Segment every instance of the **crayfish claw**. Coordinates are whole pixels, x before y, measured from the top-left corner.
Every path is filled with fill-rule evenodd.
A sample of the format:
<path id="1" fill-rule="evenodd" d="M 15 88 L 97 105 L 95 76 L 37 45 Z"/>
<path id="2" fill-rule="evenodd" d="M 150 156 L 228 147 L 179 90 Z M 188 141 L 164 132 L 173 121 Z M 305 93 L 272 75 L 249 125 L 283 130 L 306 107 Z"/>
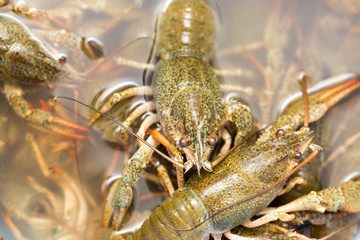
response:
<path id="1" fill-rule="evenodd" d="M 105 203 L 103 219 L 103 227 L 109 226 L 112 218 L 113 220 L 113 226 L 114 230 L 120 229 L 121 224 L 125 215 L 126 211 L 131 204 L 133 197 L 133 192 L 131 186 L 123 181 L 120 177 L 111 187 Z"/>

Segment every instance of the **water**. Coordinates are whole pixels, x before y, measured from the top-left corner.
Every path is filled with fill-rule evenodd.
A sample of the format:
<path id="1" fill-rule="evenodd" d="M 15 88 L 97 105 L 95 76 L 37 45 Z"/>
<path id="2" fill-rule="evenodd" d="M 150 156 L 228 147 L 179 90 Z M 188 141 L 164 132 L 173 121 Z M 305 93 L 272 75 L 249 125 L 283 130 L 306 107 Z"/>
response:
<path id="1" fill-rule="evenodd" d="M 242 69 L 244 74 L 239 77 L 223 76 L 224 83 L 252 88 L 253 94 L 227 93 L 249 104 L 259 127 L 267 125 L 276 118 L 277 107 L 289 96 L 299 91 L 296 76 L 302 67 L 312 79 L 310 86 L 330 76 L 347 72 L 359 73 L 358 66 L 360 55 L 359 14 L 348 15 L 340 2 L 332 9 L 322 1 L 310 1 L 229 0 L 217 4 L 211 3 L 217 14 L 217 65 L 222 69 Z M 1 207 L 9 211 L 11 219 L 24 237 L 31 239 L 49 239 L 68 232 L 74 239 L 92 239 L 100 225 L 103 199 L 100 187 L 107 176 L 121 173 L 128 152 L 133 152 L 135 147 L 110 143 L 102 139 L 103 132 L 112 133 L 113 125 L 103 118 L 85 134 L 87 140 L 77 141 L 56 135 L 40 132 L 30 127 L 15 115 L 4 97 L 0 95 L 0 145 L 0 169 Z M 132 6 L 133 1 L 60 1 L 40 1 L 30 1 L 37 9 L 44 9 L 54 20 L 28 20 L 21 16 L 16 16 L 41 37 L 46 38 L 38 29 L 60 30 L 66 28 L 80 36 L 95 37 L 104 43 L 105 57 L 109 55 L 138 37 L 153 36 L 157 7 L 160 1 L 146 1 L 140 6 Z M 348 175 L 360 171 L 358 161 L 358 139 L 353 144 L 349 142 L 360 129 L 358 121 L 359 109 L 358 91 L 330 112 L 323 122 L 326 139 L 323 145 L 326 159 L 330 157 L 336 159 L 326 165 L 324 179 L 326 185 L 334 186 Z M 80 84 L 68 85 L 56 84 L 52 91 L 45 86 L 25 87 L 26 97 L 35 107 L 40 107 L 39 99 L 47 100 L 59 95 L 74 97 L 84 102 L 95 106 L 115 89 L 124 85 L 142 85 L 143 70 L 120 66 L 110 61 L 88 77 L 89 81 Z M 160 187 L 143 179 L 137 184 L 132 219 L 141 219 L 138 215 L 146 215 L 165 198 Z M 81 73 L 96 65 L 97 61 L 87 59 L 80 50 L 76 51 L 70 41 L 55 43 L 51 40 L 50 45 L 58 52 L 68 55 L 68 64 Z M 63 170 L 69 175 L 70 181 L 48 179 L 41 171 L 33 150 L 25 139 L 26 132 L 33 134 L 48 166 Z M 85 127 L 87 120 L 93 115 L 91 111 L 71 102 L 62 101 L 60 106 L 65 109 L 50 108 L 53 113 Z M 135 42 L 118 56 L 141 62 L 147 62 L 152 42 L 145 39 Z M 145 99 L 141 98 L 127 100 L 110 113 L 120 119 L 124 119 L 133 105 Z M 14 238 L 1 217 L 0 224 L 0 236 L 6 240 Z M 339 148 L 348 143 L 347 152 L 336 155 Z M 77 204 L 84 202 L 80 211 L 79 205 L 71 207 L 72 198 L 76 198 Z M 147 196 L 146 200 L 140 198 L 141 194 Z M 67 192 L 69 188 L 77 190 Z"/>

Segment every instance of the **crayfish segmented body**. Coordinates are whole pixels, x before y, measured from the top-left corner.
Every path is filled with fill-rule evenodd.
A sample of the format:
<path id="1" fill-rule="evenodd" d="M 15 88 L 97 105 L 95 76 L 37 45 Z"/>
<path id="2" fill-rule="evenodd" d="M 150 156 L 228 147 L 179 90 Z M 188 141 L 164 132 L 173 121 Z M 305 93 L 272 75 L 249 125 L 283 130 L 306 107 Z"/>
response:
<path id="1" fill-rule="evenodd" d="M 165 134 L 184 152 L 189 160 L 185 168 L 189 169 L 193 163 L 199 171 L 203 168 L 208 171 L 213 170 L 209 158 L 213 148 L 218 139 L 218 133 L 221 121 L 231 120 L 240 128 L 251 124 L 250 112 L 245 106 L 239 103 L 235 110 L 231 110 L 228 117 L 225 109 L 231 109 L 228 103 L 223 104 L 219 80 L 209 61 L 214 60 L 215 46 L 215 18 L 212 10 L 206 1 L 182 0 L 175 0 L 170 3 L 160 17 L 158 28 L 157 51 L 160 60 L 156 66 L 152 84 L 160 122 Z"/>

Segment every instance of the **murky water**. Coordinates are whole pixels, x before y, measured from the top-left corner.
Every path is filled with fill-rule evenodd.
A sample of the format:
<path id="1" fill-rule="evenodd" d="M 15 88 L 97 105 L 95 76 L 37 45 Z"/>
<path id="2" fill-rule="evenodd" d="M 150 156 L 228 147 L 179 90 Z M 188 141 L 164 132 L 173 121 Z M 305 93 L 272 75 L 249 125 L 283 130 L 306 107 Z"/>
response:
<path id="1" fill-rule="evenodd" d="M 276 118 L 277 109 L 286 98 L 300 90 L 296 76 L 302 68 L 312 79 L 311 86 L 328 77 L 347 72 L 359 73 L 358 65 L 360 58 L 360 13 L 348 14 L 355 1 L 311 1 L 226 0 L 211 3 L 217 14 L 217 44 L 216 65 L 224 70 L 237 70 L 242 76 L 223 76 L 222 82 L 246 88 L 251 92 L 228 92 L 225 97 L 235 96 L 249 104 L 259 127 L 269 124 Z M 112 133 L 116 130 L 116 125 L 102 118 L 85 134 L 86 140 L 74 140 L 54 134 L 44 133 L 29 126 L 13 113 L 6 99 L 0 95 L 0 183 L 1 193 L 0 204 L 5 215 L 8 210 L 9 216 L 23 236 L 28 239 L 51 239 L 68 234 L 73 239 L 93 239 L 100 225 L 103 199 L 101 185 L 107 177 L 122 172 L 124 162 L 135 149 L 136 145 L 110 143 L 102 138 L 103 132 L 110 141 L 115 139 Z M 48 35 L 48 30 L 57 31 L 64 29 L 82 36 L 95 37 L 104 43 L 105 56 L 109 56 L 123 46 L 140 37 L 147 36 L 153 37 L 157 10 L 161 1 L 146 1 L 140 6 L 131 1 L 39 1 L 32 0 L 31 5 L 46 12 L 50 20 L 27 19 L 23 16 L 16 16 L 22 21 L 40 38 L 47 41 L 51 48 L 68 56 L 68 64 L 80 72 L 85 72 L 99 62 L 89 59 L 70 40 L 56 42 L 50 36 L 59 36 L 59 32 Z M 83 102 L 97 106 L 113 92 L 126 86 L 143 84 L 143 70 L 116 64 L 115 60 L 110 60 L 88 76 L 86 81 L 70 85 L 58 84 L 52 89 L 42 86 L 25 86 L 25 97 L 36 108 L 40 107 L 39 99 L 45 100 L 53 114 L 83 126 L 94 113 L 72 102 L 61 100 L 59 104 L 51 105 L 52 97 L 61 95 L 76 98 Z M 350 174 L 360 173 L 358 147 L 360 126 L 357 120 L 360 112 L 359 95 L 358 91 L 331 111 L 323 121 L 325 160 L 330 158 L 331 162 L 325 166 L 324 184 L 333 186 Z M 136 187 L 132 219 L 140 219 L 166 198 L 161 187 L 142 178 Z M 134 42 L 117 56 L 143 63 L 148 60 L 152 42 L 148 38 Z M 48 167 L 65 172 L 67 177 L 57 173 L 51 178 L 44 176 L 34 151 L 26 137 L 29 132 L 33 135 Z M 142 97 L 128 100 L 109 112 L 119 120 L 124 120 L 134 106 L 146 100 Z M 0 238 L 15 239 L 2 217 L 0 223 Z M 139 120 L 133 127 L 139 126 Z M 340 152 L 343 147 L 347 152 Z M 12 12 L 6 13 L 13 16 Z"/>

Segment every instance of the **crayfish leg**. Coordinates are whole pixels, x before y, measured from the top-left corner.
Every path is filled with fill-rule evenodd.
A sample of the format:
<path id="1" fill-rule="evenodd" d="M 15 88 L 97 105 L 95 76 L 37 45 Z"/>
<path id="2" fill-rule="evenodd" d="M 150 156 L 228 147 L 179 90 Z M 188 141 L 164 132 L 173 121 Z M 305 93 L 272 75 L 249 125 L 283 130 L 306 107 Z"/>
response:
<path id="1" fill-rule="evenodd" d="M 354 181 L 351 180 L 347 182 L 341 184 L 335 188 L 329 188 L 319 191 L 313 191 L 308 194 L 301 197 L 289 203 L 279 207 L 270 211 L 263 212 L 261 213 L 272 214 L 278 212 L 283 212 L 312 211 L 323 213 L 326 211 L 329 212 L 340 212 L 355 213 L 360 212 L 360 206 L 359 202 L 360 196 L 360 179 Z"/>
<path id="2" fill-rule="evenodd" d="M 230 240 L 254 240 L 269 239 L 269 236 L 271 236 L 271 239 L 279 239 L 294 240 L 292 239 L 308 240 L 313 239 L 293 231 L 276 225 L 270 224 L 266 224 L 256 228 L 247 228 L 240 226 L 239 226 L 232 230 L 232 232 L 229 231 L 224 233 L 224 236 Z"/>
<path id="3" fill-rule="evenodd" d="M 296 177 L 289 179 L 287 183 L 286 184 L 286 185 L 281 191 L 279 194 L 279 196 L 283 194 L 287 193 L 293 189 L 296 185 L 306 185 L 307 183 L 305 179 L 301 177 Z"/>
<path id="4" fill-rule="evenodd" d="M 166 137 L 157 130 L 149 130 L 148 133 L 150 133 L 152 137 L 153 137 L 168 149 L 179 163 L 182 164 L 183 164 L 183 158 L 181 153 L 176 146 L 169 141 Z M 184 187 L 185 183 L 184 178 L 184 173 L 183 168 L 177 167 L 176 165 L 176 170 L 178 186 L 180 188 Z"/>
<path id="5" fill-rule="evenodd" d="M 135 87 L 126 89 L 120 92 L 117 92 L 112 95 L 103 105 L 100 109 L 99 111 L 103 113 L 105 113 L 108 111 L 116 104 L 127 98 L 135 96 L 140 96 L 144 95 L 148 96 L 152 95 L 152 90 L 150 86 L 141 86 L 139 87 Z M 89 126 L 93 124 L 101 115 L 101 113 L 96 113 L 94 116 L 88 123 Z"/>
<path id="6" fill-rule="evenodd" d="M 113 230 L 119 230 L 121 226 L 124 217 L 127 210 L 130 206 L 133 198 L 133 194 L 131 186 L 135 184 L 139 180 L 141 171 L 146 165 L 151 157 L 153 150 L 144 144 L 139 148 L 136 152 L 129 160 L 128 165 L 124 168 L 122 178 L 119 178 L 110 188 L 108 196 L 106 198 L 103 217 L 103 227 L 111 226 L 110 225 L 112 219 Z M 163 185 L 167 186 L 170 181 L 168 174 L 163 172 L 165 170 L 157 168 L 158 171 L 165 180 L 162 180 L 166 183 Z M 147 140 L 147 142 L 157 148 L 159 142 L 151 136 Z M 172 186 L 167 189 L 170 193 L 174 191 Z"/>
<path id="7" fill-rule="evenodd" d="M 122 123 L 125 127 L 129 128 L 132 123 L 141 116 L 145 113 L 151 111 L 155 110 L 155 105 L 153 101 L 149 102 L 147 102 L 135 108 L 131 113 Z M 123 128 L 120 128 L 119 134 L 119 138 L 121 142 L 126 143 L 129 141 L 130 136 L 128 132 Z"/>
<path id="8" fill-rule="evenodd" d="M 284 212 L 272 212 L 268 214 L 267 214 L 260 218 L 253 221 L 250 221 L 249 219 L 243 222 L 242 225 L 245 227 L 251 228 L 260 226 L 273 221 L 280 220 L 285 222 L 289 221 L 294 220 L 295 216 L 292 214 L 290 214 L 290 215 Z"/>
<path id="9" fill-rule="evenodd" d="M 26 121 L 30 125 L 35 128 L 46 131 L 48 131 L 72 138 L 79 139 L 85 139 L 85 137 L 81 135 L 74 133 L 74 131 L 88 131 L 88 129 L 51 115 L 50 113 L 42 109 L 32 109 L 28 103 L 23 97 L 23 93 L 20 87 L 16 84 L 4 83 L 4 91 L 5 95 L 16 115 L 17 115 Z"/>

